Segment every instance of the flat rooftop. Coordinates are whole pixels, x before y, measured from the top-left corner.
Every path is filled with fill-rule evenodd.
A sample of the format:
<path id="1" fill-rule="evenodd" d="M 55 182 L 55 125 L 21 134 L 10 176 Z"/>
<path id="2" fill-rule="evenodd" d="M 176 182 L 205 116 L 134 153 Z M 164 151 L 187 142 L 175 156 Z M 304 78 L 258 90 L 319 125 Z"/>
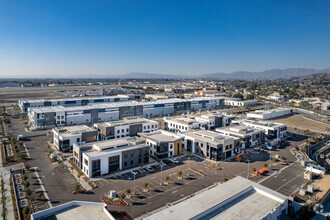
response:
<path id="1" fill-rule="evenodd" d="M 272 211 L 278 206 L 284 203 L 287 199 L 287 197 L 256 183 L 239 176 L 229 181 L 202 192 L 198 193 L 193 197 L 168 207 L 161 208 L 146 216 L 143 216 L 143 219 L 152 220 L 159 220 L 178 219 L 182 220 L 187 219 L 255 219 L 260 219 Z"/>
<path id="2" fill-rule="evenodd" d="M 248 119 L 244 119 L 242 120 L 238 120 L 238 122 L 242 122 L 247 124 L 256 125 L 264 126 L 269 127 L 276 127 L 284 125 L 285 124 L 279 123 L 278 123 L 267 121 L 262 120 Z"/>
<path id="3" fill-rule="evenodd" d="M 166 131 L 162 130 L 158 130 L 153 132 L 147 133 L 139 133 L 140 136 L 145 137 L 156 142 L 173 142 L 184 138 L 173 133 Z"/>
<path id="4" fill-rule="evenodd" d="M 86 125 L 77 125 L 75 126 L 71 126 L 58 128 L 54 128 L 55 131 L 59 133 L 63 136 L 69 136 L 84 133 L 82 132 L 95 131 L 93 128 L 89 127 Z"/>
<path id="5" fill-rule="evenodd" d="M 141 138 L 137 137 L 123 137 L 125 138 L 120 138 L 116 139 L 101 141 L 89 143 L 81 146 L 81 148 L 89 148 L 86 150 L 82 150 L 84 154 L 90 157 L 98 156 L 103 155 L 110 153 L 114 153 L 123 151 L 136 149 L 146 147 L 145 140 Z"/>
<path id="6" fill-rule="evenodd" d="M 209 142 L 215 144 L 221 144 L 227 141 L 237 139 L 232 137 L 226 136 L 216 132 L 208 130 L 196 129 L 194 129 L 189 131 L 181 133 L 179 135 L 192 137 L 200 140 Z"/>
<path id="7" fill-rule="evenodd" d="M 231 124 L 231 125 L 227 127 L 217 128 L 216 131 L 223 131 L 233 133 L 235 133 L 239 135 L 243 135 L 254 132 L 263 130 L 261 129 L 251 128 L 251 127 L 239 124 Z"/>
<path id="8" fill-rule="evenodd" d="M 273 113 L 278 112 L 287 111 L 291 109 L 287 108 L 277 108 L 275 109 L 260 110 L 256 110 L 252 112 L 248 112 L 248 114 L 257 114 L 264 115 Z"/>
<path id="9" fill-rule="evenodd" d="M 44 210 L 31 214 L 31 220 L 57 220 L 78 219 L 82 220 L 87 219 L 108 220 L 112 219 L 108 216 L 111 216 L 110 212 L 105 208 L 106 204 L 94 202 L 74 201 L 70 201 L 72 202 L 65 203 L 55 207 Z"/>
<path id="10" fill-rule="evenodd" d="M 222 98 L 204 97 L 195 97 L 197 98 L 183 99 L 173 98 L 169 99 L 165 99 L 150 101 L 141 101 L 143 102 L 130 101 L 116 102 L 97 104 L 93 103 L 85 106 L 81 106 L 67 107 L 59 106 L 41 107 L 31 108 L 33 112 L 40 113 L 50 112 L 71 111 L 80 111 L 93 109 L 112 108 L 117 108 L 125 106 L 145 106 L 159 104 L 172 104 L 180 102 L 188 102 L 188 101 L 192 102 L 196 101 L 217 100 L 221 99 Z"/>

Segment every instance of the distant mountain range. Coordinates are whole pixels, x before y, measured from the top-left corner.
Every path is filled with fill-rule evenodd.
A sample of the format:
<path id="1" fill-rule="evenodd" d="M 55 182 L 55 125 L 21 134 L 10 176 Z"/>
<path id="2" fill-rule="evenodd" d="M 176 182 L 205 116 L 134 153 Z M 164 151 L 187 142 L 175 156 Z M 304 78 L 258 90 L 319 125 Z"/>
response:
<path id="1" fill-rule="evenodd" d="M 178 79 L 183 78 L 190 79 L 188 78 L 209 79 L 246 79 L 244 80 L 253 79 L 289 79 L 295 77 L 299 77 L 317 73 L 330 73 L 330 68 L 321 70 L 304 68 L 289 68 L 287 69 L 275 69 L 267 70 L 259 72 L 239 71 L 234 72 L 230 73 L 215 73 L 200 75 L 189 75 L 191 76 L 175 74 L 177 75 L 166 74 L 146 73 L 137 72 L 135 73 L 130 73 L 122 75 L 108 76 L 102 76 L 108 78 L 134 79 Z M 102 77 L 101 75 L 97 77 Z"/>

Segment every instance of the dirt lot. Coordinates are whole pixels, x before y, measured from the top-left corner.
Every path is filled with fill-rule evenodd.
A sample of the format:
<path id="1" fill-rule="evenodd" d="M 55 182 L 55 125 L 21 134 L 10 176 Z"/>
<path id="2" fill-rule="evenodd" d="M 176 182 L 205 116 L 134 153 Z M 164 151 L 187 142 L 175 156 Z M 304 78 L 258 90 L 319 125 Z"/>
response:
<path id="1" fill-rule="evenodd" d="M 305 130 L 309 129 L 308 130 L 316 132 L 325 133 L 328 127 L 328 131 L 330 129 L 330 125 L 309 119 L 302 116 L 296 115 L 292 115 L 287 117 L 282 117 L 278 119 L 274 119 L 270 121 L 276 122 L 283 123 L 290 127 L 295 127 L 299 129 Z"/>

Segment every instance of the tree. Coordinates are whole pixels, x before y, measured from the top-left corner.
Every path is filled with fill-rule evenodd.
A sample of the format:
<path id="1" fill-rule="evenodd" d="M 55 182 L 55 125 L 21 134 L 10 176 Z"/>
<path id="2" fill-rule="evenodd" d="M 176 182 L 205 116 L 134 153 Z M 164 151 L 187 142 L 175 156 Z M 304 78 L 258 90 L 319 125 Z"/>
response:
<path id="1" fill-rule="evenodd" d="M 264 163 L 264 167 L 267 168 L 268 166 L 268 164 L 266 163 Z"/>
<path id="2" fill-rule="evenodd" d="M 26 188 L 29 188 L 30 184 L 28 181 L 25 183 Z"/>
<path id="3" fill-rule="evenodd" d="M 23 167 L 22 172 L 23 176 L 25 173 L 25 169 Z"/>
<path id="4" fill-rule="evenodd" d="M 74 168 L 72 167 L 70 167 L 71 173 L 73 173 Z"/>
<path id="5" fill-rule="evenodd" d="M 43 196 L 43 192 L 39 192 L 38 195 L 39 199 L 40 198 Z"/>
<path id="6" fill-rule="evenodd" d="M 125 199 L 126 197 L 126 195 L 123 191 L 120 195 L 121 200 L 122 199 Z"/>
<path id="7" fill-rule="evenodd" d="M 225 177 L 223 180 L 223 182 L 227 182 L 229 180 Z"/>
<path id="8" fill-rule="evenodd" d="M 75 186 L 75 190 L 76 192 L 80 191 L 80 184 L 76 183 Z"/>
<path id="9" fill-rule="evenodd" d="M 127 194 L 130 194 L 131 193 L 131 189 L 129 188 L 128 188 L 125 190 Z"/>
<path id="10" fill-rule="evenodd" d="M 148 189 L 146 188 L 148 188 L 148 183 L 146 181 L 144 184 L 144 188 Z"/>
<path id="11" fill-rule="evenodd" d="M 233 98 L 238 98 L 243 99 L 243 95 L 239 93 L 237 93 L 233 95 Z"/>
<path id="12" fill-rule="evenodd" d="M 168 183 L 169 179 L 169 176 L 166 176 L 165 178 L 165 182 L 166 180 Z"/>
<path id="13" fill-rule="evenodd" d="M 26 192 L 29 197 L 31 196 L 31 190 L 29 189 L 28 188 Z"/>
<path id="14" fill-rule="evenodd" d="M 252 171 L 255 172 L 256 170 L 256 168 L 252 168 Z"/>
<path id="15" fill-rule="evenodd" d="M 23 177 L 24 182 L 25 181 L 29 178 L 25 175 Z"/>
<path id="16" fill-rule="evenodd" d="M 26 215 L 28 215 L 30 212 L 30 210 L 28 206 L 25 206 L 23 209 L 23 213 Z"/>
<path id="17" fill-rule="evenodd" d="M 80 181 L 81 174 L 79 174 L 78 172 L 77 176 L 79 183 Z"/>
<path id="18" fill-rule="evenodd" d="M 255 98 L 253 94 L 248 94 L 246 97 L 247 100 L 251 100 Z"/>
<path id="19" fill-rule="evenodd" d="M 182 171 L 180 170 L 181 171 L 177 171 L 177 176 L 180 177 L 182 176 Z"/>
<path id="20" fill-rule="evenodd" d="M 30 170 L 31 166 L 28 164 L 26 164 L 25 167 L 27 170 Z"/>

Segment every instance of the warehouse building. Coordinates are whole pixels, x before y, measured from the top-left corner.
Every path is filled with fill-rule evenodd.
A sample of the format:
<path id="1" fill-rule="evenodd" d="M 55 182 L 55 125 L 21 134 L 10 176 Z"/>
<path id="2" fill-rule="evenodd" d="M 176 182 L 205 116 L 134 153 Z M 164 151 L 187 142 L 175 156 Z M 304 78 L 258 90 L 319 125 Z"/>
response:
<path id="1" fill-rule="evenodd" d="M 100 141 L 83 145 L 73 144 L 73 161 L 82 171 L 86 176 L 90 178 L 112 173 L 121 170 L 129 169 L 149 163 L 149 146 L 146 145 L 144 140 L 138 137 L 124 137 L 126 138 L 115 139 L 104 141 Z"/>
<path id="2" fill-rule="evenodd" d="M 138 133 L 143 132 L 141 133 L 152 132 L 158 130 L 158 122 L 144 118 L 138 117 L 132 116 L 134 117 L 126 117 L 121 120 L 117 121 L 99 123 L 95 123 L 94 126 L 98 131 L 99 133 L 99 140 L 105 140 L 119 138 L 129 136 L 136 136 Z"/>
<path id="3" fill-rule="evenodd" d="M 233 123 L 228 127 L 221 128 L 217 128 L 216 131 L 217 132 L 224 135 L 232 137 L 240 138 L 241 142 L 241 146 L 243 150 L 249 147 L 253 147 L 259 144 L 265 143 L 264 142 L 265 136 L 264 131 L 263 129 L 253 128 L 243 125 Z"/>
<path id="4" fill-rule="evenodd" d="M 57 149 L 61 151 L 66 152 L 72 151 L 72 148 L 74 143 L 79 144 L 89 143 L 90 142 L 97 141 L 97 135 L 98 131 L 85 125 L 79 125 L 77 126 L 72 126 L 68 127 L 56 128 L 52 129 L 52 140 L 53 144 L 57 147 Z"/>
<path id="5" fill-rule="evenodd" d="M 182 153 L 182 143 L 183 137 L 180 136 L 171 132 L 170 132 L 163 130 L 159 130 L 149 133 L 141 133 L 137 134 L 142 138 L 145 139 L 146 144 L 150 147 L 150 155 L 158 159 L 163 159 L 171 157 L 180 156 Z"/>
<path id="6" fill-rule="evenodd" d="M 278 109 L 262 110 L 257 110 L 252 112 L 248 112 L 247 114 L 247 118 L 252 118 L 266 120 L 275 118 L 280 117 L 287 115 L 293 114 L 292 113 L 292 109 L 284 108 L 276 108 Z"/>
<path id="7" fill-rule="evenodd" d="M 193 130 L 178 134 L 179 136 L 184 137 L 184 148 L 185 150 L 206 158 L 212 160 L 219 161 L 228 158 L 241 151 L 240 138 L 230 137 L 226 136 L 213 131 L 196 129 L 197 130 Z"/>
<path id="8" fill-rule="evenodd" d="M 42 107 L 59 106 L 67 107 L 78 106 L 85 106 L 90 104 L 109 103 L 113 102 L 126 101 L 130 100 L 130 97 L 126 95 L 116 95 L 118 96 L 114 96 L 92 97 L 81 97 L 75 98 L 55 99 L 51 99 L 47 100 L 43 99 L 29 100 L 20 100 L 19 99 L 18 104 L 22 112 L 27 112 L 29 107 L 30 108 L 38 108 Z"/>
<path id="9" fill-rule="evenodd" d="M 288 212 L 290 204 L 291 204 L 287 197 L 279 193 L 259 184 L 239 176 L 237 176 L 229 181 L 198 192 L 191 198 L 179 201 L 161 208 L 138 218 L 138 219 L 153 220 L 158 220 L 177 219 L 184 220 L 193 219 L 197 220 L 216 219 L 245 219 L 278 220 L 288 219 Z"/>
<path id="10" fill-rule="evenodd" d="M 199 97 L 201 98 L 181 99 L 168 99 L 145 102 L 138 102 L 132 101 L 126 102 L 108 103 L 93 105 L 70 107 L 57 106 L 38 108 L 29 108 L 28 115 L 30 121 L 31 129 L 40 129 L 51 128 L 57 126 L 65 126 L 83 124 L 92 124 L 105 121 L 110 121 L 119 120 L 125 117 L 134 116 L 138 116 L 153 117 L 162 116 L 188 112 L 190 111 L 215 109 L 223 106 L 223 99 L 217 98 L 213 98 Z"/>

